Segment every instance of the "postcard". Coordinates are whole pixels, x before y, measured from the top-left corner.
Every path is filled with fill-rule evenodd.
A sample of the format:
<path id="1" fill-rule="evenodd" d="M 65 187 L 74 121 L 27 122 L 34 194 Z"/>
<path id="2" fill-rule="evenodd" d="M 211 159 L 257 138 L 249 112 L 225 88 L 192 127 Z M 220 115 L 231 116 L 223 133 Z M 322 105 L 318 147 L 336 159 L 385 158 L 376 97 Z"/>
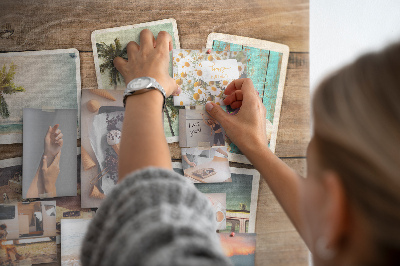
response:
<path id="1" fill-rule="evenodd" d="M 181 148 L 182 156 L 182 165 L 185 176 L 195 183 L 210 183 L 227 182 L 231 182 L 230 175 L 227 147 L 203 148 L 197 147 L 195 148 Z"/>
<path id="2" fill-rule="evenodd" d="M 246 51 L 247 59 L 247 77 L 252 79 L 255 89 L 258 91 L 263 103 L 267 110 L 266 120 L 267 126 L 266 130 L 269 137 L 269 141 L 268 145 L 272 152 L 275 152 L 276 142 L 285 80 L 289 54 L 289 47 L 285 45 L 256 39 L 231 35 L 216 33 L 212 33 L 208 36 L 207 47 L 217 51 L 234 51 L 238 52 L 242 51 Z M 230 150 L 231 155 L 229 160 L 242 163 L 250 163 L 247 159 L 233 143 L 229 142 Z"/>
<path id="3" fill-rule="evenodd" d="M 78 109 L 75 126 L 79 131 L 79 108 L 81 84 L 80 73 L 80 65 L 79 52 L 75 49 L 61 49 L 56 50 L 4 53 L 0 54 L 0 75 L 2 79 L 0 98 L 1 105 L 0 112 L 0 144 L 22 143 L 22 128 L 23 108 L 56 109 Z"/>
<path id="4" fill-rule="evenodd" d="M 173 74 L 177 84 L 181 86 L 182 91 L 178 96 L 174 96 L 174 106 L 186 106 L 203 105 L 210 100 L 220 105 L 224 105 L 223 101 L 225 97 L 224 90 L 231 81 L 242 77 L 246 77 L 246 65 L 247 59 L 245 50 L 239 51 L 215 51 L 203 49 L 204 50 L 191 50 L 177 49 L 173 51 Z"/>
<path id="5" fill-rule="evenodd" d="M 89 225 L 91 221 L 90 219 L 76 219 L 72 220 L 66 219 L 62 219 L 61 222 L 62 233 L 61 234 L 61 264 L 67 266 L 77 266 L 81 265 L 80 258 L 80 252 L 82 243 Z"/>
<path id="6" fill-rule="evenodd" d="M 39 198 L 69 196 L 77 196 L 77 138 L 76 123 L 77 109 L 61 109 L 47 110 L 28 108 L 24 108 L 23 113 L 23 139 L 24 143 L 23 148 L 23 169 L 22 190 L 23 198 Z"/>
<path id="7" fill-rule="evenodd" d="M 257 206 L 258 195 L 260 176 L 259 172 L 254 169 L 237 168 L 230 167 L 232 182 L 214 183 L 194 183 L 195 187 L 201 192 L 206 194 L 213 193 L 226 193 L 226 230 L 219 230 L 220 233 L 228 233 L 232 232 L 239 233 L 255 233 L 255 226 Z M 173 162 L 172 165 L 174 171 L 180 174 L 183 174 L 182 163 Z"/>
<path id="8" fill-rule="evenodd" d="M 219 146 L 225 146 L 225 141 L 226 139 L 224 130 L 218 121 L 217 121 L 212 117 L 205 111 L 203 106 L 196 106 L 197 109 L 183 109 L 179 110 L 179 147 L 200 147 L 207 148 Z"/>
<path id="9" fill-rule="evenodd" d="M 6 159 L 0 161 L 0 203 L 6 203 L 6 204 L 18 201 L 22 201 L 22 157 L 17 157 L 15 158 Z"/>
<path id="10" fill-rule="evenodd" d="M 215 211 L 215 215 L 217 224 L 217 230 L 225 230 L 226 228 L 226 193 L 205 193 L 206 197 L 208 198 L 212 205 Z"/>
<path id="11" fill-rule="evenodd" d="M 230 259 L 233 265 L 238 266 L 251 266 L 255 265 L 256 236 L 256 234 L 252 233 L 245 233 L 247 234 L 240 233 L 236 233 L 233 235 L 229 233 L 221 233 L 219 234 L 221 245 L 225 255 Z"/>
<path id="12" fill-rule="evenodd" d="M 91 38 L 98 86 L 98 89 L 121 90 L 125 90 L 125 83 L 123 78 L 113 65 L 113 59 L 118 56 L 126 58 L 126 45 L 131 41 L 139 42 L 140 32 L 144 29 L 150 29 L 156 38 L 159 31 L 166 31 L 172 36 L 173 46 L 174 49 L 180 49 L 180 44 L 176 22 L 173 18 L 138 24 L 106 29 L 97 30 L 92 32 Z M 164 110 L 164 128 L 168 143 L 174 142 L 178 142 L 178 117 L 179 107 L 174 107 L 172 96 L 166 99 L 166 107 Z M 169 74 L 172 78 L 172 52 L 170 58 Z"/>
<path id="13" fill-rule="evenodd" d="M 96 208 L 100 206 L 102 200 L 106 195 L 115 185 L 118 179 L 118 164 L 119 143 L 121 135 L 122 125 L 124 113 L 124 109 L 122 101 L 123 97 L 123 91 L 119 90 L 101 90 L 97 89 L 89 90 L 84 89 L 82 92 L 81 111 L 82 115 L 81 142 L 81 199 L 83 208 Z"/>
<path id="14" fill-rule="evenodd" d="M 36 201 L 34 202 L 18 202 L 18 214 L 19 234 L 19 238 L 45 237 L 49 237 L 56 236 L 56 201 Z"/>
<path id="15" fill-rule="evenodd" d="M 126 50 L 126 46 L 130 41 L 134 41 L 140 45 L 139 41 L 140 33 L 143 29 L 149 29 L 153 33 L 156 39 L 159 31 L 167 31 L 172 37 L 173 49 L 179 49 L 180 45 L 176 21 L 173 18 L 138 24 L 112 28 L 97 30 L 93 31 L 91 37 L 98 87 L 98 89 L 118 89 L 125 90 L 125 83 L 122 77 L 113 65 L 113 59 L 118 56 L 125 58 L 127 57 Z M 172 77 L 172 61 L 170 61 L 170 74 Z"/>

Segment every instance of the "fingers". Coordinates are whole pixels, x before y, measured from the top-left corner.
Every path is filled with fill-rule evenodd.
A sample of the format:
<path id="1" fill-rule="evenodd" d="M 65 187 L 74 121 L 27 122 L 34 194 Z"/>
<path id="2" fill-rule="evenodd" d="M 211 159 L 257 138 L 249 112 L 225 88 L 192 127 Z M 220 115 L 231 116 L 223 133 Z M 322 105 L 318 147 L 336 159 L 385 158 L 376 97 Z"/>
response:
<path id="1" fill-rule="evenodd" d="M 241 102 L 243 101 L 243 94 L 242 90 L 236 90 L 231 94 L 226 97 L 223 102 L 224 102 L 225 105 L 231 105 L 232 108 L 235 109 L 241 106 Z"/>
<path id="2" fill-rule="evenodd" d="M 182 91 L 181 87 L 178 85 L 177 88 L 178 89 L 174 91 L 171 95 L 174 96 L 179 96 L 179 95 Z"/>
<path id="3" fill-rule="evenodd" d="M 148 51 L 154 49 L 155 43 L 155 39 L 152 32 L 148 29 L 145 29 L 141 31 L 140 36 L 140 47 L 139 49 L 143 51 Z"/>
<path id="4" fill-rule="evenodd" d="M 163 51 L 168 52 L 172 46 L 172 38 L 170 34 L 164 31 L 162 31 L 158 33 L 158 34 L 156 42 L 156 49 L 162 50 Z"/>
<path id="5" fill-rule="evenodd" d="M 121 57 L 116 57 L 115 59 L 114 57 L 113 63 L 116 68 L 119 72 L 123 72 L 122 71 L 124 67 L 124 66 L 129 62 Z M 132 57 L 130 56 L 128 55 L 128 57 Z M 128 45 L 129 47 L 129 44 Z"/>
<path id="6" fill-rule="evenodd" d="M 63 136 L 63 134 L 61 133 L 57 135 L 55 139 L 55 140 L 57 144 L 57 140 L 58 142 Z"/>
<path id="7" fill-rule="evenodd" d="M 206 111 L 215 119 L 220 123 L 222 127 L 224 127 L 224 123 L 225 124 L 233 118 L 227 113 L 218 105 L 217 104 L 212 102 L 208 102 L 206 105 Z"/>
<path id="8" fill-rule="evenodd" d="M 244 79 L 239 79 L 232 81 L 226 88 L 224 92 L 226 96 L 231 94 L 237 90 L 242 90 L 243 94 L 253 95 L 257 95 L 257 92 L 254 87 L 252 80 L 249 78 L 242 78 Z"/>
<path id="9" fill-rule="evenodd" d="M 53 134 L 55 132 L 56 132 L 59 127 L 59 124 L 56 124 L 52 129 Z"/>
<path id="10" fill-rule="evenodd" d="M 63 139 L 61 139 L 56 142 L 61 148 L 63 144 Z"/>

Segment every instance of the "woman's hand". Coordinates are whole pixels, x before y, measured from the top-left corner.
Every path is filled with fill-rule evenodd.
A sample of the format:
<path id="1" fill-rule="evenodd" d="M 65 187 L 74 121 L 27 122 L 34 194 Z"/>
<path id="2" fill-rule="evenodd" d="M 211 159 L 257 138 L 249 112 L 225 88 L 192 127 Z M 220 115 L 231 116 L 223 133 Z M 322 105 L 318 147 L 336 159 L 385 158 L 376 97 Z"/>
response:
<path id="1" fill-rule="evenodd" d="M 163 31 L 159 32 L 156 40 L 150 30 L 145 29 L 140 32 L 140 47 L 136 42 L 132 41 L 128 43 L 127 47 L 128 61 L 118 56 L 114 60 L 114 65 L 124 78 L 126 85 L 133 79 L 146 76 L 154 78 L 164 89 L 167 97 L 177 92 L 178 87 L 174 79 L 170 77 L 168 72 L 169 64 L 169 53 L 172 49 L 172 37 L 167 32 Z"/>
<path id="2" fill-rule="evenodd" d="M 56 195 L 56 186 L 55 186 L 60 170 L 59 164 L 60 160 L 61 152 L 57 153 L 52 163 L 48 166 L 47 156 L 44 155 L 43 158 L 41 171 L 41 175 L 43 179 L 44 191 L 49 197 L 55 197 Z"/>
<path id="3" fill-rule="evenodd" d="M 232 142 L 245 154 L 254 150 L 267 146 L 268 141 L 266 131 L 266 109 L 262 103 L 257 92 L 254 87 L 250 78 L 235 80 L 229 84 L 225 90 L 225 94 L 228 95 L 223 102 L 227 105 L 230 105 L 233 109 L 240 108 L 240 109 L 236 115 L 231 115 L 225 112 L 219 105 L 210 102 L 206 104 L 206 111 L 219 122 Z"/>
<path id="4" fill-rule="evenodd" d="M 50 165 L 54 159 L 55 156 L 60 152 L 63 145 L 63 138 L 62 140 L 63 135 L 60 129 L 59 128 L 59 124 L 57 124 L 53 127 L 49 126 L 49 127 L 44 140 L 44 154 L 47 158 L 47 161 Z"/>

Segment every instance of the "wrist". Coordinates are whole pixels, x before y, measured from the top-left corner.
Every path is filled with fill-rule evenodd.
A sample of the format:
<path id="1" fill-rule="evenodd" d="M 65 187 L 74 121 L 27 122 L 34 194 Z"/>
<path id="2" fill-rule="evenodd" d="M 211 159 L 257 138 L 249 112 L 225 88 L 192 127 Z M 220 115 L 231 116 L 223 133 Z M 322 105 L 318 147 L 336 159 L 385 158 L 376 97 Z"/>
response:
<path id="1" fill-rule="evenodd" d="M 134 106 L 146 108 L 157 108 L 159 109 L 163 107 L 164 98 L 162 94 L 162 93 L 157 90 L 152 90 L 147 92 L 139 94 L 135 94 L 131 95 L 126 98 L 126 108 Z"/>

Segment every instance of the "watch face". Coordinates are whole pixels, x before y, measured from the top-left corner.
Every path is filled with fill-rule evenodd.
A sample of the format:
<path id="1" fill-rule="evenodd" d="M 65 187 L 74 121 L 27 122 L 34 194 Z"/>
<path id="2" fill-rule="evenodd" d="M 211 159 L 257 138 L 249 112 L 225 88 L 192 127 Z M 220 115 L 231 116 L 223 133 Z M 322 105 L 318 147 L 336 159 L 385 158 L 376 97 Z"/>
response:
<path id="1" fill-rule="evenodd" d="M 141 77 L 143 78 L 139 78 L 134 81 L 131 86 L 132 89 L 136 90 L 140 89 L 147 88 L 151 82 L 149 78 L 145 77 Z"/>

